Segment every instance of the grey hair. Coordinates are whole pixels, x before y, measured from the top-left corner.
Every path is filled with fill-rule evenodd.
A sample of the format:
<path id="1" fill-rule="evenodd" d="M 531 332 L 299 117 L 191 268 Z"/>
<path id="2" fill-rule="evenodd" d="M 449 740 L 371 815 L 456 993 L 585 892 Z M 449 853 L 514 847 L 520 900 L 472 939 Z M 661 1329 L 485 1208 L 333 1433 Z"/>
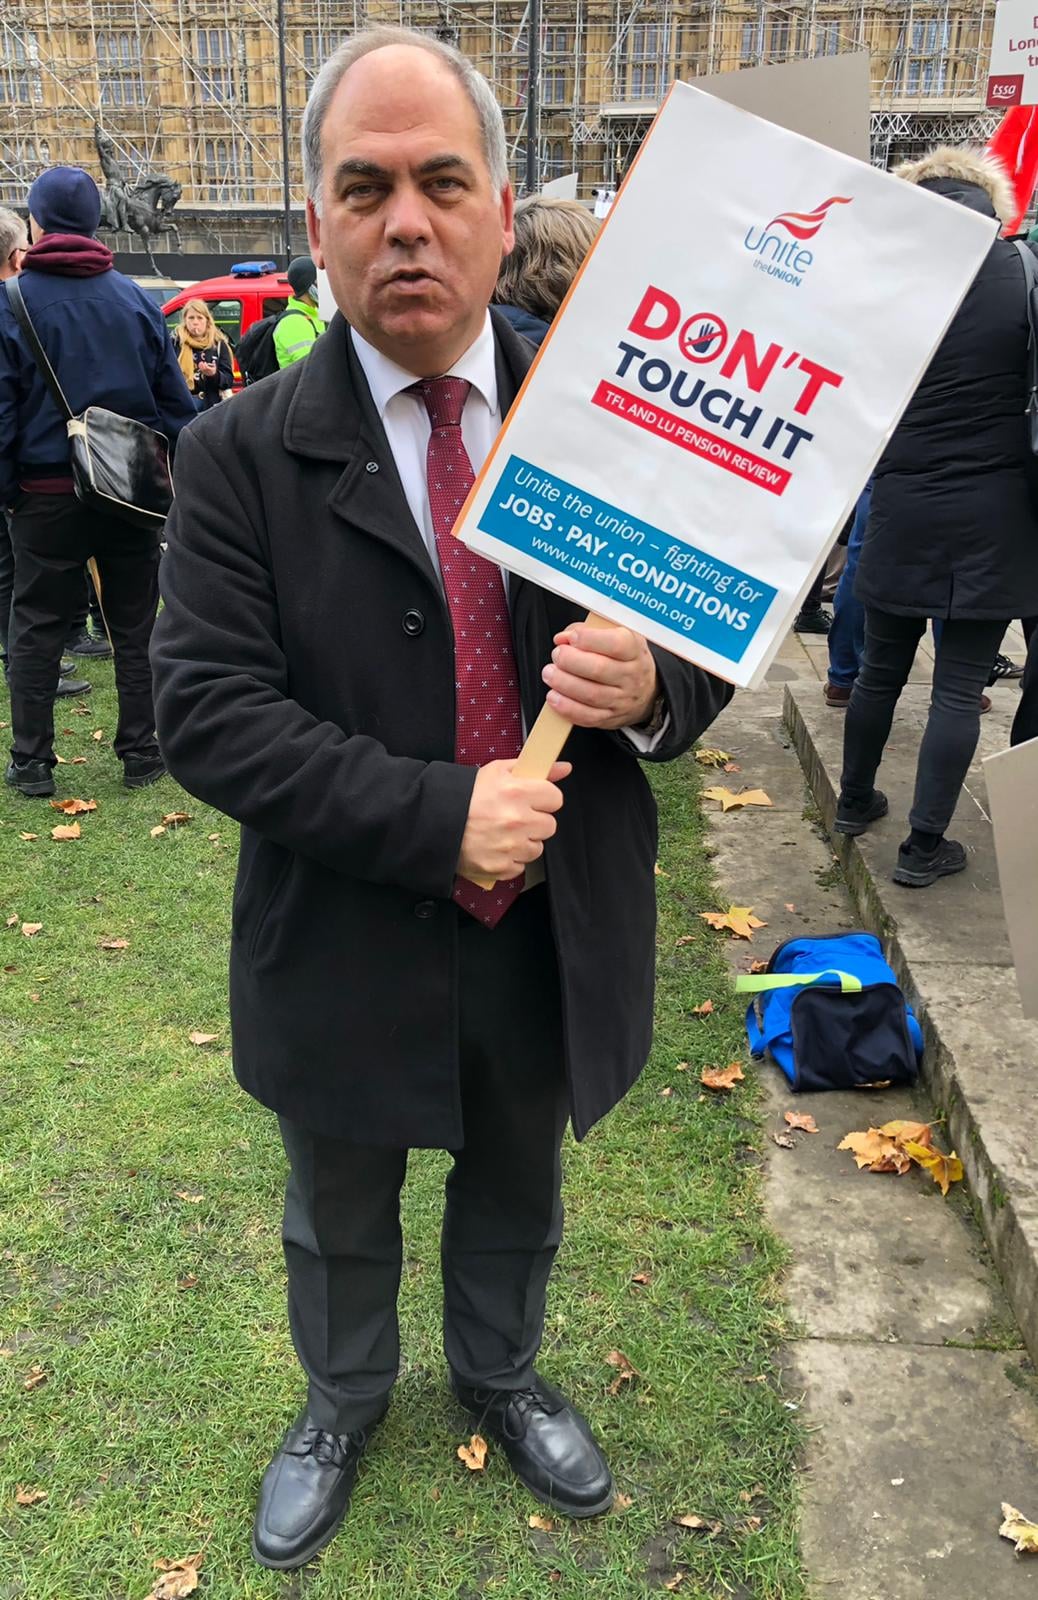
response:
<path id="1" fill-rule="evenodd" d="M 28 243 L 27 227 L 21 217 L 8 208 L 0 206 L 0 262 L 5 262 L 15 248 L 19 248 L 21 243 Z"/>
<path id="2" fill-rule="evenodd" d="M 487 166 L 493 187 L 500 192 L 509 181 L 506 140 L 502 114 L 489 83 L 459 51 L 435 37 L 412 29 L 385 25 L 361 30 L 339 46 L 323 65 L 312 86 L 303 117 L 302 132 L 302 160 L 306 193 L 320 215 L 322 172 L 321 134 L 328 107 L 344 75 L 363 56 L 392 45 L 405 45 L 423 50 L 439 59 L 461 82 L 478 118 Z"/>

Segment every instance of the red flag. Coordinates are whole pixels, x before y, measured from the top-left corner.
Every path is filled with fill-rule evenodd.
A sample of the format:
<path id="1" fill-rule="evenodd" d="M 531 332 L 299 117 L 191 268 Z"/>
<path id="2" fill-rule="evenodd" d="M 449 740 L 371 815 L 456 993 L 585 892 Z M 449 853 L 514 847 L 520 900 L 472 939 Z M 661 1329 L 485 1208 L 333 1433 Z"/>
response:
<path id="1" fill-rule="evenodd" d="M 1005 233 L 1014 233 L 1018 231 L 1038 183 L 1038 106 L 1009 108 L 987 146 L 987 153 L 1000 160 L 1012 185 L 1015 202 L 1015 214 L 1005 225 Z"/>

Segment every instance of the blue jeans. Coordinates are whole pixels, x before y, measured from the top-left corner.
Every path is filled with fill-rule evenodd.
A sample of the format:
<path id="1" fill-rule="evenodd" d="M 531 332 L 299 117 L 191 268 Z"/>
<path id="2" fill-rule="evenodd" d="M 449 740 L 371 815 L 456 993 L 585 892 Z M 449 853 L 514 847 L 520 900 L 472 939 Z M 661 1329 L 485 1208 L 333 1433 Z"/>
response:
<path id="1" fill-rule="evenodd" d="M 857 677 L 864 648 L 864 607 L 854 594 L 856 571 L 868 518 L 872 487 L 871 479 L 859 498 L 848 543 L 846 561 L 834 598 L 832 623 L 828 635 L 829 666 L 828 677 L 831 685 L 851 688 Z"/>

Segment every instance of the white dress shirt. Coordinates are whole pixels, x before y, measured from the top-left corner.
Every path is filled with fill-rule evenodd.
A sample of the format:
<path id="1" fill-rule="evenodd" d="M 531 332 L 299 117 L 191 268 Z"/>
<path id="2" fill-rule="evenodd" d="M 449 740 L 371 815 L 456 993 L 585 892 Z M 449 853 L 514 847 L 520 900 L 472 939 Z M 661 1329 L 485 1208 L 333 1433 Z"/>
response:
<path id="1" fill-rule="evenodd" d="M 405 392 L 419 380 L 379 351 L 351 327 L 350 336 L 385 432 L 407 502 L 438 576 L 440 569 L 426 480 L 426 463 L 431 424 L 423 397 Z M 462 378 L 471 384 L 461 418 L 463 443 L 477 477 L 502 426 L 496 371 L 496 344 L 489 312 L 476 339 L 443 376 Z M 651 737 L 636 728 L 623 728 L 623 733 L 642 755 L 653 751 L 669 725 L 669 713 L 660 731 Z M 508 572 L 502 572 L 507 591 Z"/>

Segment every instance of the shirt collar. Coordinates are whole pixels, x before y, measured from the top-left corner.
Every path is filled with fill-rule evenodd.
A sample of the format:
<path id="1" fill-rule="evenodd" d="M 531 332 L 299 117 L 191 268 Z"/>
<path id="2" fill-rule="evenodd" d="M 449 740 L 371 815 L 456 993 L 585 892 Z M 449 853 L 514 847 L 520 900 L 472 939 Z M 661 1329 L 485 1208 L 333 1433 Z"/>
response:
<path id="1" fill-rule="evenodd" d="M 407 371 L 374 347 L 351 326 L 350 334 L 356 354 L 366 377 L 372 398 L 380 418 L 384 421 L 388 405 L 396 396 L 419 380 L 416 375 Z M 498 410 L 498 391 L 496 367 L 496 348 L 492 324 L 488 310 L 482 329 L 475 340 L 443 376 L 454 376 L 465 379 L 481 397 L 492 414 Z"/>

